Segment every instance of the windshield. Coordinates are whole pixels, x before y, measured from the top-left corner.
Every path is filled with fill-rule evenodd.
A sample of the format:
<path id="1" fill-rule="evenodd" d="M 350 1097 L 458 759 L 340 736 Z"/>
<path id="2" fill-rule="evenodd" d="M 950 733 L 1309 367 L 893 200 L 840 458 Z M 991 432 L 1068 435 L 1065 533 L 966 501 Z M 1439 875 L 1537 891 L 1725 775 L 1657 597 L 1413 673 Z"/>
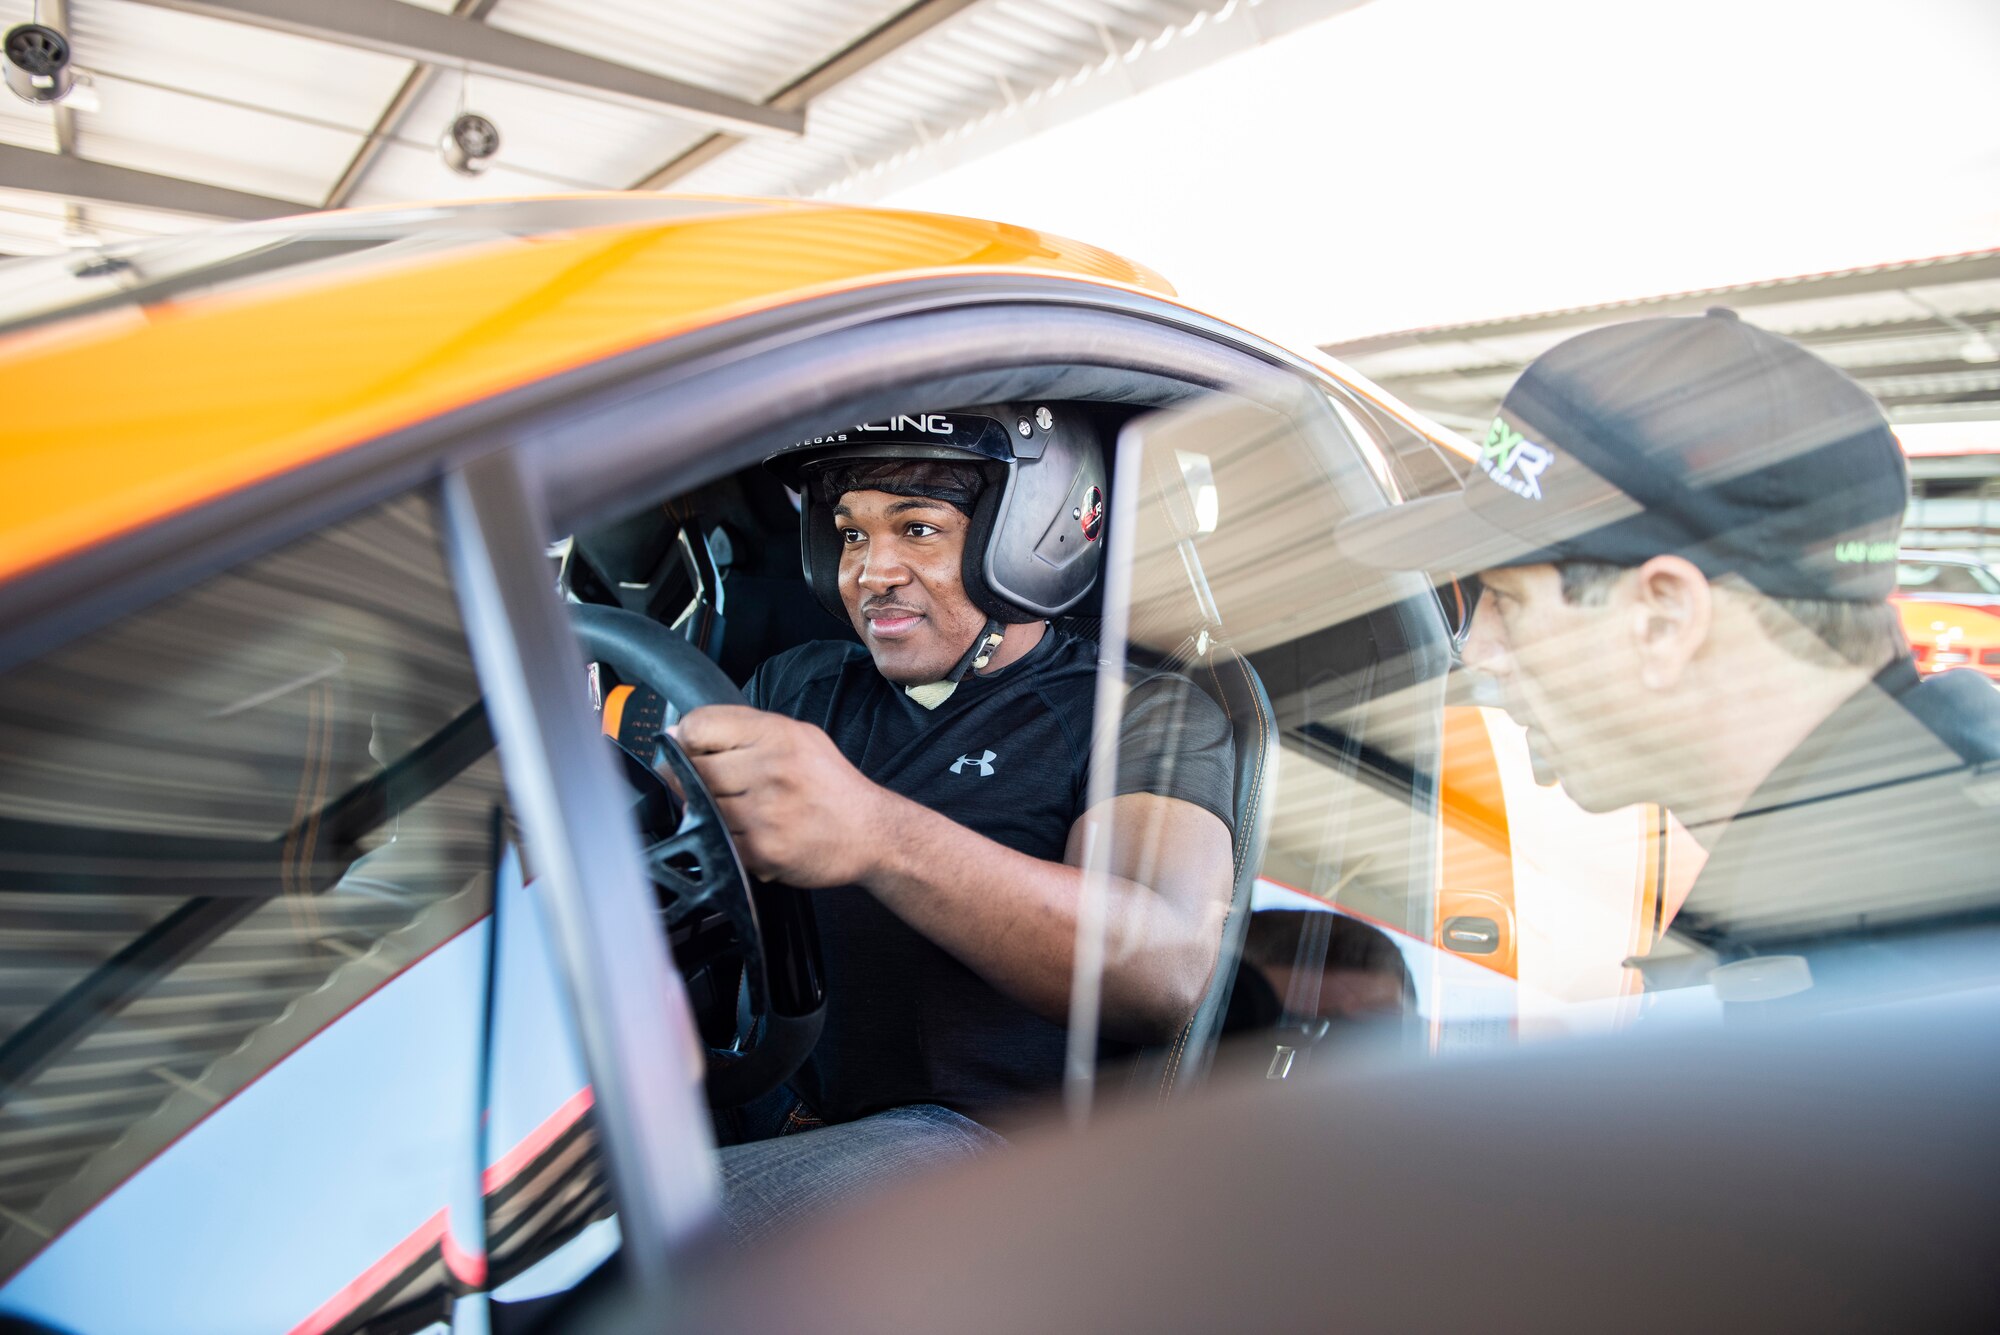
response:
<path id="1" fill-rule="evenodd" d="M 1984 566 L 1970 563 L 1914 560 L 1905 559 L 1898 566 L 1897 579 L 1898 587 L 1914 596 L 1963 594 L 2000 595 L 2000 579 Z"/>

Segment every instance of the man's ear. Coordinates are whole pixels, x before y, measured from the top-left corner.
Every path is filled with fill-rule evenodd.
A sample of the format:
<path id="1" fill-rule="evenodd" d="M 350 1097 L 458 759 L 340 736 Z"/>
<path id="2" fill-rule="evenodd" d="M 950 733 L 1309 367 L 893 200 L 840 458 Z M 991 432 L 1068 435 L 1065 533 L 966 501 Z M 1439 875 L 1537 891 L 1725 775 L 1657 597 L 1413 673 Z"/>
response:
<path id="1" fill-rule="evenodd" d="M 1654 691 L 1671 690 L 1679 684 L 1686 669 L 1710 637 L 1713 613 L 1713 593 L 1706 576 L 1690 562 L 1678 556 L 1657 556 L 1640 565 L 1627 585 L 1642 685 Z"/>

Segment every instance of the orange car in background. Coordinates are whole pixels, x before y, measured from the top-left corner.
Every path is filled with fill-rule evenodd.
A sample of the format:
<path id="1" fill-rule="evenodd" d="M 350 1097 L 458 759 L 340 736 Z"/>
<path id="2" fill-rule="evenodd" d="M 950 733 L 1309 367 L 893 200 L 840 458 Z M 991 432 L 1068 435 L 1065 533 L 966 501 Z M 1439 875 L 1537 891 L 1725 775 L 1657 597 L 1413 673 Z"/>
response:
<path id="1" fill-rule="evenodd" d="M 1899 600 L 1896 604 L 1919 671 L 1925 675 L 1969 666 L 2000 682 L 2000 615 L 1977 608 L 1936 601 Z"/>

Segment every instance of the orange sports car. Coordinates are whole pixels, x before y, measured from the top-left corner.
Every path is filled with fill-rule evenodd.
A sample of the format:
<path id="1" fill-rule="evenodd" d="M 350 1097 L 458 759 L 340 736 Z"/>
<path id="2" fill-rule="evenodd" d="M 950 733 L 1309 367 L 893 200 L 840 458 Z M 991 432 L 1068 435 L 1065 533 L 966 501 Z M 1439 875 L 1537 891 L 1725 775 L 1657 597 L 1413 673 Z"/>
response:
<path id="1" fill-rule="evenodd" d="M 2000 613 L 1954 603 L 1900 598 L 1895 604 L 1919 671 L 1927 675 L 1958 668 L 1972 668 L 2000 682 Z"/>

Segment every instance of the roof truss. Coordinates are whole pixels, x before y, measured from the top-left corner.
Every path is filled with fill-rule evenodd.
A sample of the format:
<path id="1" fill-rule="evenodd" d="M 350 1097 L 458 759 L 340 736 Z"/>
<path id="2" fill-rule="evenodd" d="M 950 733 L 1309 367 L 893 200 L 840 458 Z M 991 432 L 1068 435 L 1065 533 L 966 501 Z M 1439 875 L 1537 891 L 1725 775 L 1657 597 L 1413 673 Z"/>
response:
<path id="1" fill-rule="evenodd" d="M 74 156 L 0 144 L 0 188 L 59 195 L 74 201 L 124 206 L 246 222 L 304 212 L 305 206 L 295 202 L 97 162 Z"/>
<path id="2" fill-rule="evenodd" d="M 389 0 L 133 0 L 157 8 L 220 19 L 434 65 L 447 65 L 557 91 L 632 104 L 698 121 L 738 135 L 795 136 L 804 134 L 804 110 L 768 106 L 512 34 L 457 13 L 440 13 Z"/>
<path id="3" fill-rule="evenodd" d="M 969 7 L 975 0 L 918 0 L 914 3 L 830 59 L 780 90 L 767 104 L 774 109 L 802 110 L 812 99 L 909 44 L 949 18 Z M 634 189 L 660 190 L 742 141 L 740 136 L 718 131 L 633 185 Z"/>

